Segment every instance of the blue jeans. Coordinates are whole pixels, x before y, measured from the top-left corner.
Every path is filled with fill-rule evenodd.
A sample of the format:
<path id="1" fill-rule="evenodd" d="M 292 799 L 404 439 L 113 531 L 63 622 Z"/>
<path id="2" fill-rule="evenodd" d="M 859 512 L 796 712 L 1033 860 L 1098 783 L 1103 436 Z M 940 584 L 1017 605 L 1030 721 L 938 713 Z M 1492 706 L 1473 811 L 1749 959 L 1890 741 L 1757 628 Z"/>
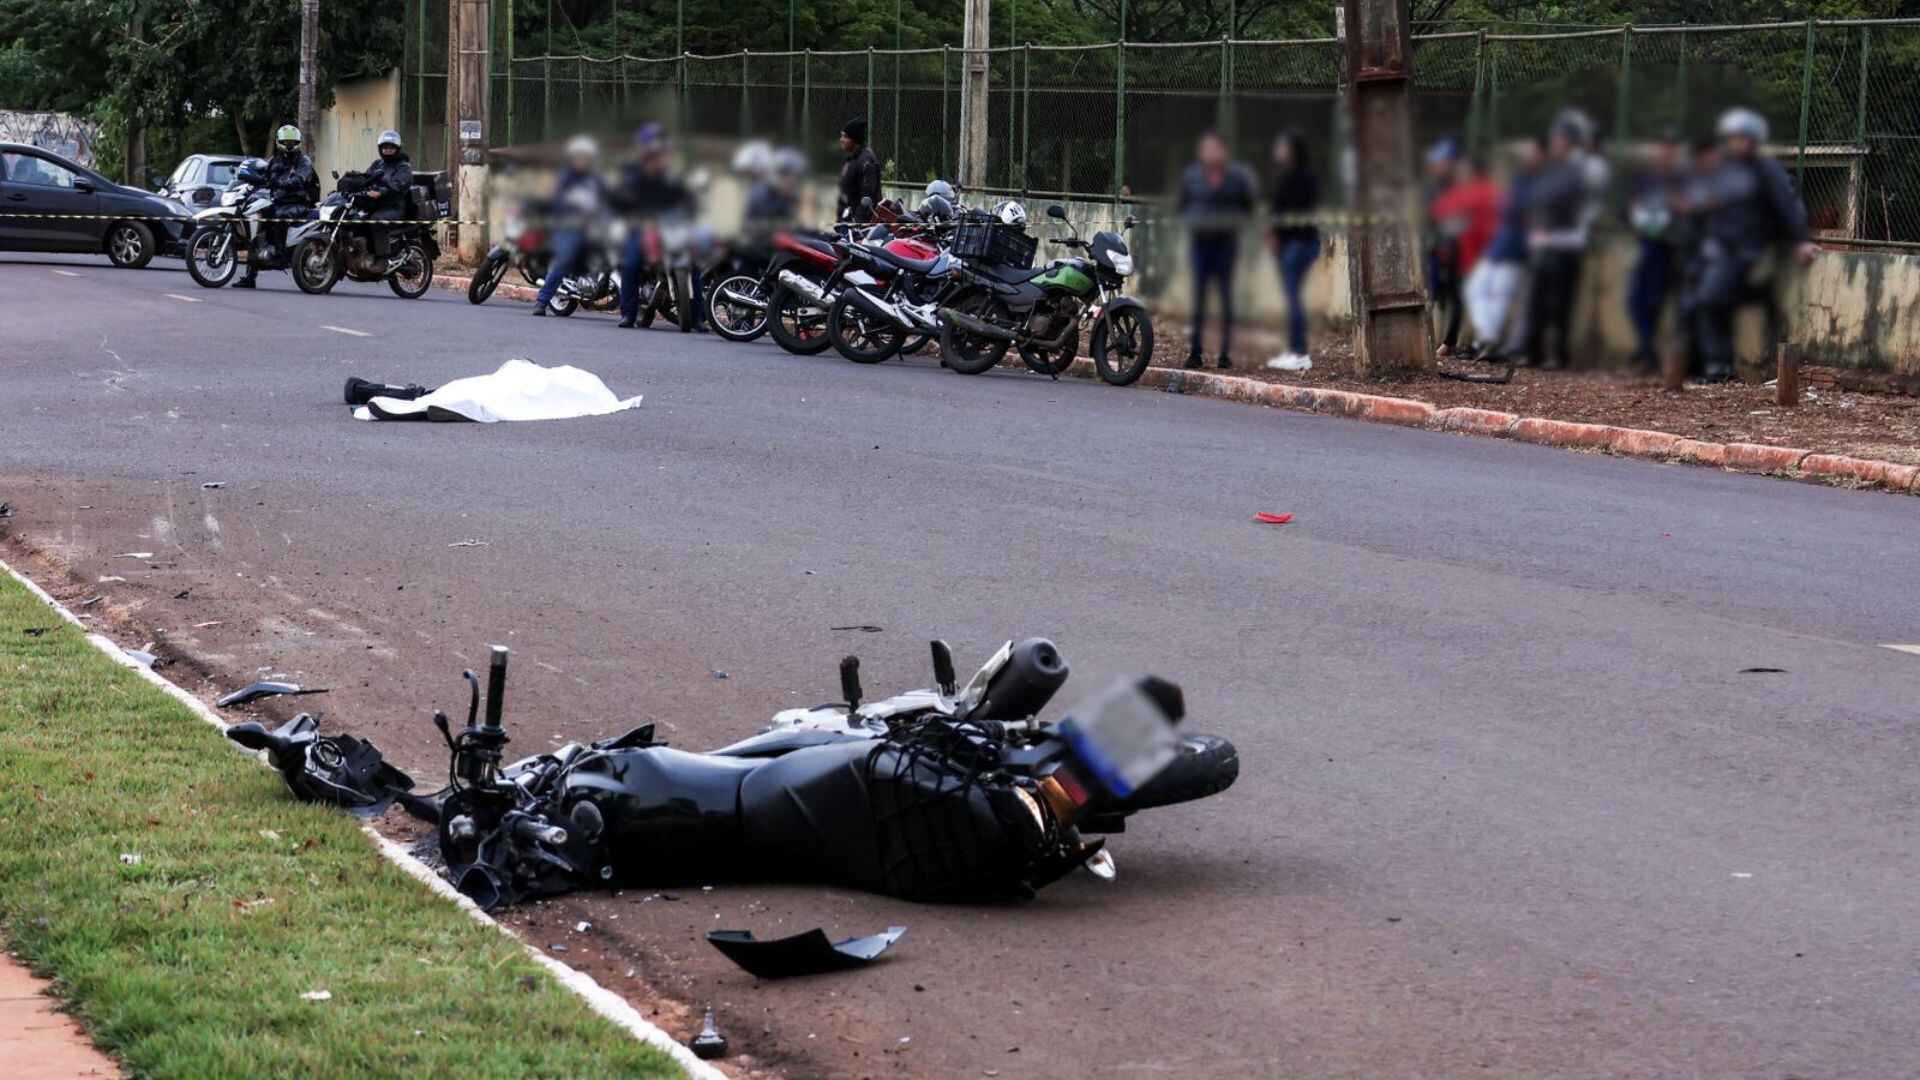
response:
<path id="1" fill-rule="evenodd" d="M 1302 286 L 1308 270 L 1319 254 L 1320 246 L 1317 238 L 1313 240 L 1294 239 L 1283 242 L 1278 254 L 1279 270 L 1285 298 L 1288 306 L 1287 325 L 1290 352 L 1303 355 L 1308 354 L 1307 322 L 1302 300 Z"/>
<path id="2" fill-rule="evenodd" d="M 551 240 L 552 256 L 548 272 L 539 291 L 536 302 L 543 307 L 550 303 L 564 278 L 575 272 L 584 244 L 584 234 L 577 230 L 555 231 Z"/>
<path id="3" fill-rule="evenodd" d="M 1628 307 L 1638 340 L 1637 361 L 1650 368 L 1657 365 L 1657 341 L 1660 319 L 1669 292 L 1674 258 L 1673 248 L 1663 241 L 1642 239 L 1639 257 L 1632 274 L 1628 298 Z"/>
<path id="4" fill-rule="evenodd" d="M 1234 265 L 1237 255 L 1237 238 L 1229 233 L 1225 237 L 1196 235 L 1192 238 L 1190 250 L 1195 292 L 1192 331 L 1191 356 L 1198 357 L 1202 355 L 1203 332 L 1206 319 L 1209 286 L 1217 282 L 1222 307 L 1222 324 L 1219 357 L 1229 357 L 1233 322 L 1232 294 Z"/>
<path id="5" fill-rule="evenodd" d="M 638 287 L 645 259 L 642 243 L 645 230 L 634 228 L 628 232 L 620 263 L 619 308 L 622 320 L 635 320 L 639 313 Z"/>

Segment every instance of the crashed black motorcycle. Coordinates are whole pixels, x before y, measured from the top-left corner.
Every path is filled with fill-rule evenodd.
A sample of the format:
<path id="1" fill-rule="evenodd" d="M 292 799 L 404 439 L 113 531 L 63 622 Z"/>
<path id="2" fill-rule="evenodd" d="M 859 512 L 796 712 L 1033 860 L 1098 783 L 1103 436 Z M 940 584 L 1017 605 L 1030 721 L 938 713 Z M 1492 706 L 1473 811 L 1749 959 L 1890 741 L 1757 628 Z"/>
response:
<path id="1" fill-rule="evenodd" d="M 1133 812 L 1225 791 L 1238 775 L 1238 758 L 1224 739 L 1181 740 L 1173 727 L 1185 710 L 1179 687 L 1154 677 L 1117 685 L 1053 723 L 1036 717 L 1067 677 L 1067 666 L 1050 641 L 1032 639 L 1005 647 L 961 690 L 944 642 L 933 645 L 937 687 L 862 706 L 856 659 L 842 661 L 843 704 L 784 714 L 766 732 L 706 754 L 661 745 L 649 724 L 593 745 L 574 744 L 503 766 L 506 650 L 495 648 L 483 712 L 474 674 L 467 724 L 456 732 L 442 712 L 434 717 L 450 752 L 450 786 L 428 800 L 410 795 L 362 741 L 332 747 L 305 730 L 268 732 L 256 724 L 235 725 L 228 734 L 244 745 L 266 750 L 296 793 L 375 814 L 399 798 L 414 812 L 437 820 L 441 854 L 459 890 L 488 908 L 598 885 L 749 879 L 805 880 L 856 887 L 919 901 L 1022 900 L 1081 865 L 1110 879 L 1114 866 L 1097 834 L 1119 832 Z"/>

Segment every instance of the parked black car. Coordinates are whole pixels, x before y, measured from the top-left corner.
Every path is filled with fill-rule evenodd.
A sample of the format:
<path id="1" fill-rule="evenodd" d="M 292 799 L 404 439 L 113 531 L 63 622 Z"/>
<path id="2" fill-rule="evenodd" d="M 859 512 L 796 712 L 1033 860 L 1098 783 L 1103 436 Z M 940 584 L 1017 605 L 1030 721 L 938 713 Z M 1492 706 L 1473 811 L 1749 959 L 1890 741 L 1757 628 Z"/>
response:
<path id="1" fill-rule="evenodd" d="M 245 158 L 240 155 L 222 155 L 194 154 L 183 159 L 162 185 L 156 189 L 157 194 L 177 201 L 197 210 L 213 205 L 232 180 L 239 165 Z"/>
<path id="2" fill-rule="evenodd" d="M 0 142 L 0 250 L 104 253 L 117 267 L 143 268 L 157 254 L 181 255 L 191 212 L 181 203 L 135 188 L 120 185 L 51 151 L 25 144 Z M 30 215 L 77 215 L 72 217 L 38 217 Z"/>

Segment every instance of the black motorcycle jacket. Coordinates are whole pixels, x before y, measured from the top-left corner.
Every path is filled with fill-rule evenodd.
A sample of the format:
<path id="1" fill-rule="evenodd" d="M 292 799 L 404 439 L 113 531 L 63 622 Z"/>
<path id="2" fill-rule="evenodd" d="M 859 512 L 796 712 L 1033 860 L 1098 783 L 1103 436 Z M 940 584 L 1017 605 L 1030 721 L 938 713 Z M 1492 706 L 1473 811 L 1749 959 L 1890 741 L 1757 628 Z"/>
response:
<path id="1" fill-rule="evenodd" d="M 266 182 L 276 205 L 298 204 L 311 206 L 319 201 L 320 186 L 316 172 L 310 158 L 304 151 L 291 152 L 277 151 L 268 162 L 266 169 Z"/>
<path id="2" fill-rule="evenodd" d="M 619 212 L 631 217 L 653 218 L 694 211 L 694 199 L 691 190 L 679 179 L 665 170 L 650 169 L 639 165 L 630 165 L 622 171 L 621 178 L 612 195 L 613 206 Z"/>
<path id="3" fill-rule="evenodd" d="M 1810 239 L 1806 209 L 1781 163 L 1769 157 L 1757 156 L 1747 159 L 1729 158 L 1715 171 L 1697 180 L 1691 196 L 1696 207 L 1702 211 L 1701 227 L 1703 236 L 1717 241 L 1729 250 L 1755 254 L 1773 244 L 1798 245 Z"/>
<path id="4" fill-rule="evenodd" d="M 378 157 L 365 173 L 367 185 L 362 195 L 372 204 L 373 209 L 385 211 L 408 208 L 413 177 L 409 156 L 404 151 L 396 153 L 391 159 Z"/>
<path id="5" fill-rule="evenodd" d="M 837 220 L 864 223 L 871 220 L 871 212 L 863 209 L 862 200 L 870 197 L 876 205 L 881 201 L 881 165 L 870 147 L 862 146 L 847 157 L 840 173 Z"/>

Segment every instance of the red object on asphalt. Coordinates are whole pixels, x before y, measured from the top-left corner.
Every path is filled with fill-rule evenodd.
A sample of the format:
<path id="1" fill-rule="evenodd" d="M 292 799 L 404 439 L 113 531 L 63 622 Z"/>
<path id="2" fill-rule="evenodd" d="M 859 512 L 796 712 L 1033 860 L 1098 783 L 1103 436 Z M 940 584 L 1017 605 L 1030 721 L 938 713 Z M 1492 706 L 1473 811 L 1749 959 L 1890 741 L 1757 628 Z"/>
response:
<path id="1" fill-rule="evenodd" d="M 1260 512 L 1253 516 L 1256 522 L 1276 525 L 1285 524 L 1291 521 L 1292 515 L 1288 513 L 1284 514 L 1276 514 L 1265 512 Z"/>

